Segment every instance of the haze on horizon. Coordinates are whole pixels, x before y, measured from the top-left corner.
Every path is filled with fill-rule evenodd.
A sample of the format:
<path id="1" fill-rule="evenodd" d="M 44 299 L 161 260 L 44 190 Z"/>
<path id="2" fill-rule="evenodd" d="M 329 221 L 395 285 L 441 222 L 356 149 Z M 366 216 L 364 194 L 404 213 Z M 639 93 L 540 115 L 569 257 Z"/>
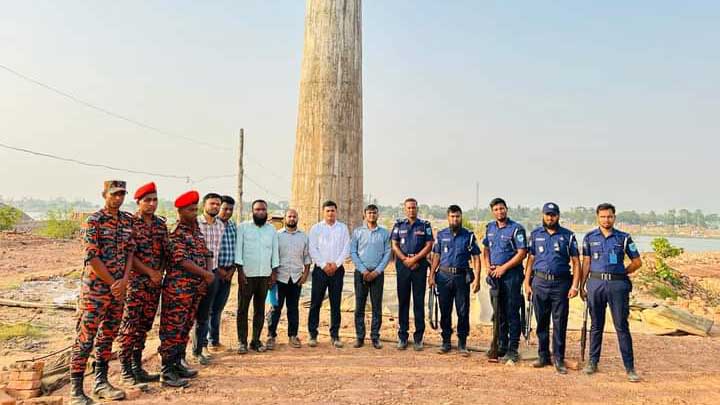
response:
<path id="1" fill-rule="evenodd" d="M 363 13 L 365 193 L 391 205 L 412 194 L 423 203 L 474 206 L 476 181 L 480 182 L 480 204 L 502 195 L 511 204 L 535 207 L 550 199 L 563 206 L 592 206 L 601 201 L 613 201 L 621 210 L 658 211 L 676 208 L 720 212 L 720 193 L 713 182 L 720 141 L 720 55 L 717 51 L 720 2 L 700 1 L 685 4 L 669 1 L 605 2 L 601 4 L 467 1 L 442 2 L 405 0 L 389 2 L 365 1 Z M 290 188 L 303 38 L 304 1 L 272 1 L 171 2 L 15 2 L 5 4 L 0 19 L 1 64 L 106 109 L 163 130 L 169 137 L 100 113 L 0 69 L 0 143 L 123 168 L 201 178 L 234 174 L 237 166 L 235 152 L 238 128 L 246 128 L 246 198 L 288 199 Z M 97 202 L 103 179 L 124 178 L 131 188 L 155 179 L 163 198 L 171 199 L 188 188 L 234 194 L 235 178 L 225 177 L 189 184 L 182 180 L 120 173 L 50 160 L 0 148 L 0 195 L 5 198 L 82 198 Z M 183 136 L 226 147 L 222 150 L 185 141 Z"/>

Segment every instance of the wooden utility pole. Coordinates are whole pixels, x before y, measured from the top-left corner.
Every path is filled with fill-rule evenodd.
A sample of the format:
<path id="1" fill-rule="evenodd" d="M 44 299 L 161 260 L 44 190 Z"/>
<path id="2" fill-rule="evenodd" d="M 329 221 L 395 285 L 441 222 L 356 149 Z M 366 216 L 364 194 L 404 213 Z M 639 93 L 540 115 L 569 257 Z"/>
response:
<path id="1" fill-rule="evenodd" d="M 362 125 L 362 59 L 361 0 L 306 0 L 305 29 L 293 173 L 291 206 L 298 210 L 300 228 L 306 230 L 321 219 L 321 205 L 326 200 L 334 200 L 338 206 L 338 218 L 352 228 L 362 223 L 363 186 Z"/>
<path id="2" fill-rule="evenodd" d="M 244 130 L 245 129 L 241 128 L 239 134 L 239 147 L 238 166 L 237 195 L 236 202 L 237 220 L 238 226 L 242 221 L 242 212 L 243 204 L 242 200 L 243 196 L 243 185 L 244 169 L 243 165 L 244 143 Z"/>

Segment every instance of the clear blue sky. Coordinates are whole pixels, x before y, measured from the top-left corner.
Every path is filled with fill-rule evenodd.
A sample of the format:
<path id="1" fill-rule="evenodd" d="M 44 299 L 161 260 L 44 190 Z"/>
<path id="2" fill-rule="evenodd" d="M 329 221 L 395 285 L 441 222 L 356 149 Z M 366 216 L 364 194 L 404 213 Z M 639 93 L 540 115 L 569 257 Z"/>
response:
<path id="1" fill-rule="evenodd" d="M 384 204 L 394 203 L 411 194 L 425 203 L 474 205 L 475 181 L 480 181 L 481 203 L 502 195 L 512 204 L 537 206 L 551 199 L 563 206 L 592 205 L 609 199 L 622 209 L 661 210 L 674 207 L 720 211 L 720 196 L 716 184 L 720 98 L 720 3 L 708 1 L 565 2 L 399 1 L 366 0 L 363 5 L 365 189 Z M 247 182 L 246 196 L 278 199 L 289 195 L 303 36 L 304 0 L 260 1 L 6 2 L 0 15 L 0 63 L 98 105 L 169 132 L 235 148 L 237 128 L 246 127 L 247 174 L 272 193 Z M 235 173 L 236 161 L 232 151 L 220 151 L 157 134 L 91 110 L 0 70 L 0 142 L 84 160 L 141 170 L 202 177 Z M 97 200 L 102 179 L 124 177 L 132 188 L 153 178 L 142 175 L 124 175 L 38 158 L 0 149 L 0 195 L 7 197 L 80 197 Z M 234 192 L 234 179 L 213 179 L 195 185 L 202 191 Z M 178 180 L 157 180 L 161 193 L 171 198 L 190 186 Z"/>

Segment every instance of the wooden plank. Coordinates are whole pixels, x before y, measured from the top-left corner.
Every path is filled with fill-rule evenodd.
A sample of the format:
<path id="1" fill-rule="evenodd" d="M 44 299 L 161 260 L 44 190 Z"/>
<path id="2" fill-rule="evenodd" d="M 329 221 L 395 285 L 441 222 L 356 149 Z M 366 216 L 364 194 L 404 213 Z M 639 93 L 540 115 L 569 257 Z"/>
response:
<path id="1" fill-rule="evenodd" d="M 6 299 L 0 299 L 0 306 L 16 307 L 25 308 L 36 308 L 49 309 L 68 310 L 75 311 L 76 309 L 75 305 L 63 304 L 46 303 L 34 302 L 21 301 Z"/>

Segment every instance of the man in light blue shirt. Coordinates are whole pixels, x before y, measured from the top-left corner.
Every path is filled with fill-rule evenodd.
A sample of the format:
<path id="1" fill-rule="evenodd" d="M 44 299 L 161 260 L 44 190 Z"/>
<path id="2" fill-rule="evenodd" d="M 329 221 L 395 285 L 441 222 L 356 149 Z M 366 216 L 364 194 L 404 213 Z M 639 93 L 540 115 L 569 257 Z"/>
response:
<path id="1" fill-rule="evenodd" d="M 263 353 L 266 349 L 260 339 L 264 318 L 265 301 L 268 289 L 275 281 L 277 276 L 276 272 L 279 265 L 278 237 L 275 228 L 267 222 L 267 203 L 263 200 L 257 200 L 252 203 L 253 221 L 244 222 L 238 228 L 235 262 L 238 267 L 238 296 L 237 329 L 239 343 L 238 354 L 247 354 L 248 350 L 247 340 L 248 334 L 248 311 L 251 300 L 254 308 L 253 320 L 253 334 L 250 349 Z"/>
<path id="2" fill-rule="evenodd" d="M 365 332 L 365 308 L 368 295 L 370 295 L 372 311 L 371 331 L 370 335 L 373 346 L 377 349 L 381 349 L 382 345 L 380 341 L 380 329 L 382 321 L 382 301 L 384 281 L 384 271 L 390 259 L 391 253 L 390 234 L 386 228 L 378 226 L 378 206 L 371 204 L 364 209 L 366 223 L 353 231 L 350 247 L 351 257 L 355 267 L 354 279 L 355 295 L 355 316 L 356 336 L 355 349 L 364 346 Z"/>

